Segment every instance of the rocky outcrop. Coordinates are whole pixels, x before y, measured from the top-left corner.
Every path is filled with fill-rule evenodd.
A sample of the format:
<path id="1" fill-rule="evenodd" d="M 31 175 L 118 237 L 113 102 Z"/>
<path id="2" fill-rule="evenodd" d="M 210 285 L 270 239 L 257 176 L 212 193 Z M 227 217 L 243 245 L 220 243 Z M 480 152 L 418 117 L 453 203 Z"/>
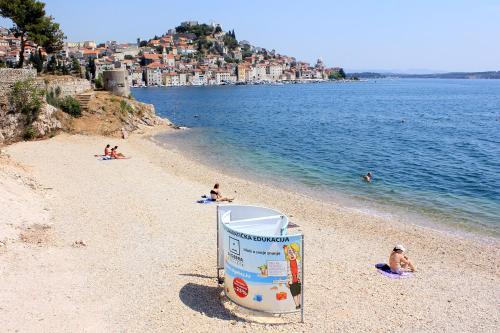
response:
<path id="1" fill-rule="evenodd" d="M 137 129 L 142 125 L 151 126 L 156 126 L 164 124 L 171 125 L 171 122 L 167 119 L 161 118 L 156 115 L 154 105 L 150 104 L 143 103 L 131 100 L 124 100 L 130 108 L 127 117 L 124 117 L 123 121 L 124 123 L 124 128 L 128 131 L 133 131 Z"/>
<path id="2" fill-rule="evenodd" d="M 58 109 L 46 103 L 41 107 L 36 120 L 29 125 L 25 115 L 14 110 L 10 110 L 7 108 L 2 108 L 0 111 L 0 144 L 5 144 L 17 141 L 23 138 L 29 128 L 35 138 L 40 137 L 44 137 L 55 131 L 60 130 L 64 128 L 64 120 L 68 120 L 69 116 Z"/>
<path id="3" fill-rule="evenodd" d="M 82 117 L 73 119 L 70 132 L 82 134 L 96 134 L 100 135 L 121 137 L 125 136 L 124 132 L 128 133 L 133 132 L 146 126 L 171 125 L 170 121 L 157 116 L 153 105 L 139 102 L 132 99 L 116 96 L 106 91 L 96 91 L 93 95 L 88 104 L 88 110 L 85 111 Z"/>
<path id="4" fill-rule="evenodd" d="M 43 137 L 55 131 L 60 130 L 64 128 L 63 123 L 60 121 L 65 118 L 68 119 L 70 116 L 64 113 L 58 109 L 53 106 L 48 104 L 44 104 L 40 110 L 37 118 L 31 125 L 31 126 L 37 135 Z"/>
<path id="5" fill-rule="evenodd" d="M 7 143 L 12 141 L 16 138 L 21 137 L 23 133 L 25 128 L 26 118 L 22 113 L 18 112 L 14 112 L 6 105 L 2 105 L 0 112 L 0 144 Z"/>

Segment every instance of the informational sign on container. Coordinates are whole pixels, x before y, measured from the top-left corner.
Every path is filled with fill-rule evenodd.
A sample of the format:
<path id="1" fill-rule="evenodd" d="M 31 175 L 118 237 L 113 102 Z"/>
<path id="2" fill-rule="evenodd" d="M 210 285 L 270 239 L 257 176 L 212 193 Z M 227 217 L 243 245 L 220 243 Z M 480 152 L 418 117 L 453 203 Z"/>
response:
<path id="1" fill-rule="evenodd" d="M 302 304 L 303 235 L 263 236 L 245 233 L 231 228 L 231 224 L 222 223 L 224 266 L 224 285 L 225 293 L 234 303 L 250 309 L 274 313 L 284 313 L 300 311 Z"/>

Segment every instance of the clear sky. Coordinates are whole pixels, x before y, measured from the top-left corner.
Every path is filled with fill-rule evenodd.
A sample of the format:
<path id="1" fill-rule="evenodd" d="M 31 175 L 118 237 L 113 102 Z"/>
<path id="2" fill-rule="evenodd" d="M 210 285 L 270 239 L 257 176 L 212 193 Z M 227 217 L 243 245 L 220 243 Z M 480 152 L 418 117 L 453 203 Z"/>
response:
<path id="1" fill-rule="evenodd" d="M 234 29 L 238 40 L 245 39 L 256 45 L 312 62 L 321 57 L 328 66 L 341 66 L 349 70 L 393 70 L 419 72 L 434 71 L 467 71 L 500 70 L 500 0 L 288 0 L 210 0 L 206 1 L 186 0 L 151 0 L 147 1 L 129 0 L 88 0 L 82 1 L 46 0 L 46 10 L 59 22 L 70 41 L 89 40 L 104 41 L 109 40 L 134 41 L 139 37 L 144 39 L 161 34 L 185 20 L 220 23 L 224 30 Z M 1 25 L 7 25 L 6 20 L 0 20 Z"/>

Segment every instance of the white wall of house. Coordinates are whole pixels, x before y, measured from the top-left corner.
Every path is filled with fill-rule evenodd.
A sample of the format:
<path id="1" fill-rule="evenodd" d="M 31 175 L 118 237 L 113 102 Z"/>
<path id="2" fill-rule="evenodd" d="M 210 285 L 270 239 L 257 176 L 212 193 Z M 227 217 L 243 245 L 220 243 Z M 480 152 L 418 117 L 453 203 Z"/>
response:
<path id="1" fill-rule="evenodd" d="M 145 81 L 147 86 L 161 85 L 162 83 L 162 79 L 161 70 L 159 69 L 152 69 L 148 68 L 145 72 Z"/>

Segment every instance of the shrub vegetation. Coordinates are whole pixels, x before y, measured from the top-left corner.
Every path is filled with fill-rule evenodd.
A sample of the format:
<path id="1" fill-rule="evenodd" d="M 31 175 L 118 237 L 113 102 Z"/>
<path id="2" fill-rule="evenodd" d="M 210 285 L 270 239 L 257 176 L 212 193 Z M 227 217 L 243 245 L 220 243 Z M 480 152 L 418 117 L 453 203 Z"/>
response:
<path id="1" fill-rule="evenodd" d="M 40 109 L 43 103 L 43 96 L 44 94 L 42 90 L 38 88 L 34 80 L 32 79 L 28 79 L 26 80 L 22 80 L 15 83 L 13 88 L 9 95 L 9 100 L 10 104 L 14 107 L 16 111 L 20 112 L 26 115 L 27 124 L 31 124 L 37 117 Z"/>
<path id="2" fill-rule="evenodd" d="M 38 135 L 37 130 L 30 126 L 28 127 L 27 127 L 23 135 L 23 139 L 28 141 L 31 140 L 35 139 Z"/>
<path id="3" fill-rule="evenodd" d="M 70 96 L 68 96 L 61 100 L 60 101 L 60 107 L 62 111 L 69 114 L 74 117 L 79 117 L 82 115 L 81 110 L 81 106 L 78 100 Z"/>

